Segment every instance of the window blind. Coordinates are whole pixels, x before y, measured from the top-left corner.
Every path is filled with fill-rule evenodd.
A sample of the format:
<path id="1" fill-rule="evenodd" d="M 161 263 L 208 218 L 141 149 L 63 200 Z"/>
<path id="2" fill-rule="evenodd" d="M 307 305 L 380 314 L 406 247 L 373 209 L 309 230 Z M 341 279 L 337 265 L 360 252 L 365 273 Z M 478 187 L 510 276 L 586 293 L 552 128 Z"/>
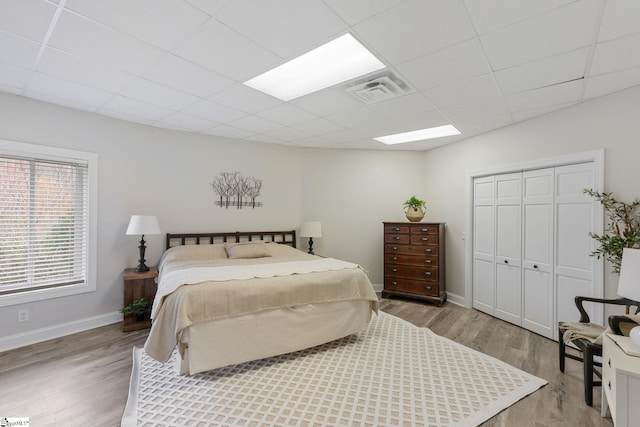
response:
<path id="1" fill-rule="evenodd" d="M 87 283 L 88 210 L 88 163 L 82 160 L 62 161 L 0 155 L 0 295 L 56 287 Z"/>

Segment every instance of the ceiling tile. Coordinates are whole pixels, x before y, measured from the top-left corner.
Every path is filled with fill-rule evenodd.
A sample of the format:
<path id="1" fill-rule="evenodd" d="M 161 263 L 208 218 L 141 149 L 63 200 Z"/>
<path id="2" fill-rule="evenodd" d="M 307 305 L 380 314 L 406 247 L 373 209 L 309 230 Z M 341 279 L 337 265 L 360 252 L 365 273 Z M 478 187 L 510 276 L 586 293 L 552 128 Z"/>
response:
<path id="1" fill-rule="evenodd" d="M 513 118 L 508 114 L 488 117 L 476 118 L 467 121 L 456 123 L 457 129 L 461 131 L 464 137 L 468 137 L 472 135 L 476 135 L 495 129 L 507 126 L 514 123 Z"/>
<path id="2" fill-rule="evenodd" d="M 310 121 L 292 126 L 293 128 L 311 135 L 316 136 L 332 133 L 344 130 L 344 127 L 338 124 L 323 118 L 319 118 Z"/>
<path id="3" fill-rule="evenodd" d="M 176 111 L 184 108 L 198 101 L 197 97 L 159 84 L 142 78 L 137 78 L 126 85 L 119 93 L 121 95 L 172 110 Z"/>
<path id="4" fill-rule="evenodd" d="M 640 32 L 635 35 L 597 44 L 595 50 L 593 59 L 590 71 L 590 75 L 595 75 L 632 68 L 640 66 Z"/>
<path id="5" fill-rule="evenodd" d="M 232 0 L 183 0 L 186 2 L 203 11 L 209 15 L 213 16 L 227 3 Z"/>
<path id="6" fill-rule="evenodd" d="M 539 108 L 534 108 L 520 111 L 512 114 L 513 118 L 518 122 L 522 121 L 545 114 L 565 108 L 575 105 L 578 102 L 570 102 L 567 103 L 551 105 Z"/>
<path id="7" fill-rule="evenodd" d="M 501 95 L 490 73 L 485 75 L 428 90 L 424 92 L 431 102 L 441 109 L 473 102 L 500 97 Z"/>
<path id="8" fill-rule="evenodd" d="M 213 101 L 226 106 L 249 113 L 255 113 L 275 106 L 281 104 L 281 101 L 275 98 L 241 84 L 235 84 L 207 98 Z"/>
<path id="9" fill-rule="evenodd" d="M 365 107 L 359 107 L 354 109 L 348 110 L 335 114 L 327 116 L 326 118 L 331 121 L 339 124 L 347 128 L 372 128 L 382 126 L 388 126 L 389 120 L 384 118 L 383 116 Z"/>
<path id="10" fill-rule="evenodd" d="M 640 31 L 640 1 L 618 0 L 607 0 L 605 4 L 605 8 L 600 29 L 598 35 L 598 42 L 606 41 L 634 34 Z"/>
<path id="11" fill-rule="evenodd" d="M 67 0 L 65 7 L 91 19 L 128 34 L 164 50 L 169 50 L 173 48 L 196 28 L 208 19 L 209 15 L 180 0 L 111 0 L 107 1 L 99 0 Z"/>
<path id="12" fill-rule="evenodd" d="M 330 88 L 306 95 L 302 97 L 292 100 L 290 103 L 302 109 L 320 116 L 325 116 L 331 114 L 359 107 L 364 104 L 344 90 L 351 85 L 347 84 Z"/>
<path id="13" fill-rule="evenodd" d="M 203 132 L 204 133 L 219 136 L 233 138 L 246 138 L 252 136 L 254 133 L 227 125 L 223 124 Z"/>
<path id="14" fill-rule="evenodd" d="M 47 1 L 41 0 L 3 0 L 1 5 L 2 13 L 0 13 L 0 32 L 4 31 L 24 37 L 37 42 L 42 42 L 46 34 L 57 7 L 53 4 Z"/>
<path id="15" fill-rule="evenodd" d="M 238 119 L 247 115 L 248 114 L 207 100 L 202 99 L 189 106 L 182 110 L 185 113 L 208 120 L 220 123 L 226 123 Z"/>
<path id="16" fill-rule="evenodd" d="M 213 128 L 221 124 L 179 112 L 177 112 L 164 118 L 160 121 L 153 124 L 155 127 L 160 123 L 178 127 L 182 129 L 200 132 Z"/>
<path id="17" fill-rule="evenodd" d="M 83 85 L 95 88 L 100 88 L 109 92 L 116 92 L 120 90 L 128 83 L 135 79 L 133 75 L 108 66 L 63 52 L 56 49 L 46 48 L 38 64 L 37 70 L 41 72 L 65 79 L 70 80 Z"/>
<path id="18" fill-rule="evenodd" d="M 278 7 L 274 7 L 272 2 L 261 0 L 234 0 L 220 10 L 216 17 L 221 22 L 283 58 L 290 59 L 321 45 L 335 38 L 347 29 L 343 21 L 329 8 L 321 0 L 278 0 Z M 291 37 L 295 33 L 298 37 Z"/>
<path id="19" fill-rule="evenodd" d="M 393 121 L 403 120 L 407 115 L 418 116 L 424 115 L 426 113 L 434 111 L 436 108 L 421 92 L 416 92 L 411 94 L 406 95 L 369 105 L 368 108 Z"/>
<path id="20" fill-rule="evenodd" d="M 402 0 L 353 0 L 349 1 L 339 0 L 325 0 L 325 3 L 329 5 L 336 13 L 350 25 L 354 25 L 387 9 L 400 2 Z"/>
<path id="21" fill-rule="evenodd" d="M 640 67 L 637 67 L 620 71 L 594 76 L 588 79 L 584 96 L 587 99 L 589 99 L 605 95 L 621 90 L 635 86 L 640 84 Z"/>
<path id="22" fill-rule="evenodd" d="M 282 127 L 275 130 L 264 132 L 264 135 L 277 139 L 281 141 L 286 141 L 288 142 L 295 141 L 310 137 L 310 135 L 290 127 Z"/>
<path id="23" fill-rule="evenodd" d="M 493 116 L 509 114 L 504 101 L 502 98 L 495 98 L 493 99 L 485 100 L 454 107 L 443 110 L 443 114 L 445 115 L 455 123 L 467 121 L 476 118 L 481 118 Z"/>
<path id="24" fill-rule="evenodd" d="M 0 61 L 3 62 L 27 68 L 32 68 L 36 60 L 40 45 L 32 41 L 0 31 Z"/>
<path id="25" fill-rule="evenodd" d="M 481 36 L 480 39 L 493 70 L 496 71 L 588 46 L 592 43 L 594 31 L 593 26 L 599 11 L 599 0 L 581 0 L 532 18 L 509 26 Z"/>
<path id="26" fill-rule="evenodd" d="M 455 45 L 438 51 L 397 65 L 396 67 L 412 86 L 419 90 L 423 90 L 488 73 L 490 69 L 477 39 L 471 39 Z"/>
<path id="27" fill-rule="evenodd" d="M 145 102 L 125 97 L 126 96 L 116 95 L 100 109 L 119 113 L 145 120 L 157 121 L 174 113 L 173 111 L 159 106 L 150 104 Z"/>
<path id="28" fill-rule="evenodd" d="M 45 74 L 36 72 L 31 75 L 28 85 L 26 89 L 28 91 L 46 95 L 52 97 L 78 102 L 86 106 L 91 106 L 93 111 L 107 102 L 113 96 L 110 93 L 97 89 L 87 87 L 62 79 Z"/>
<path id="29" fill-rule="evenodd" d="M 232 85 L 234 81 L 216 73 L 171 54 L 166 55 L 148 71 L 144 75 L 149 79 L 166 86 L 201 97 L 206 97 Z"/>
<path id="30" fill-rule="evenodd" d="M 502 70 L 495 73 L 496 79 L 501 89 L 503 94 L 507 94 L 517 92 L 524 91 L 577 79 L 584 77 L 587 64 L 589 60 L 590 48 L 584 48 L 573 51 L 557 55 L 540 60 Z"/>
<path id="31" fill-rule="evenodd" d="M 464 41 L 473 37 L 474 33 L 466 12 L 459 2 L 455 1 L 421 0 L 411 0 L 402 2 L 370 18 L 354 27 L 357 34 L 367 41 L 367 44 L 381 55 L 381 60 L 395 65 L 406 61 Z"/>
<path id="32" fill-rule="evenodd" d="M 210 19 L 196 30 L 187 40 L 174 49 L 173 53 L 187 60 L 232 79 L 239 81 L 245 81 L 277 65 L 282 62 L 281 58 L 214 19 Z"/>
<path id="33" fill-rule="evenodd" d="M 232 121 L 228 123 L 229 125 L 250 131 L 254 133 L 262 133 L 270 131 L 281 128 L 282 125 L 275 123 L 257 116 L 249 115 L 236 120 Z"/>
<path id="34" fill-rule="evenodd" d="M 135 74 L 141 73 L 151 65 L 159 60 L 164 52 L 143 42 L 107 27 L 88 20 L 78 15 L 65 11 L 61 15 L 57 25 L 50 39 L 50 45 L 63 51 L 111 66 L 111 67 Z"/>
<path id="35" fill-rule="evenodd" d="M 547 107 L 554 105 L 580 101 L 584 81 L 580 80 L 542 88 L 529 91 L 506 95 L 505 98 L 509 107 L 512 112 L 516 112 L 529 109 Z"/>
<path id="36" fill-rule="evenodd" d="M 538 0 L 534 1 L 528 0 L 463 0 L 478 34 L 483 34 L 514 23 L 528 19 L 542 13 L 563 6 L 576 0 Z"/>
<path id="37" fill-rule="evenodd" d="M 256 113 L 256 115 L 261 117 L 283 125 L 288 126 L 297 124 L 312 120 L 317 116 L 288 103 L 283 103 L 273 107 Z"/>

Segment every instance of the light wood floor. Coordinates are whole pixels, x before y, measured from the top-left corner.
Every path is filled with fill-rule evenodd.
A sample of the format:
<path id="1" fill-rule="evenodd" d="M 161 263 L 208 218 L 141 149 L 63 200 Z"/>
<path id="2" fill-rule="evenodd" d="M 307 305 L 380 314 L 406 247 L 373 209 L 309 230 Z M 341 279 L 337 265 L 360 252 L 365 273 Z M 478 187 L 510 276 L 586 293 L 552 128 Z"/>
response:
<path id="1" fill-rule="evenodd" d="M 118 325 L 111 325 L 89 331 L 7 352 L 0 353 L 0 417 L 29 417 L 31 426 L 118 426 L 126 403 L 132 358 L 132 347 L 144 345 L 148 330 L 123 333 Z M 486 422 L 483 426 L 612 426 L 611 418 L 600 418 L 600 388 L 595 388 L 593 408 L 584 404 L 580 363 L 568 359 L 565 374 L 558 371 L 557 343 L 479 312 L 447 303 L 442 307 L 406 301 L 382 299 L 381 309 L 422 327 L 428 327 L 438 334 L 497 358 L 548 381 L 547 385 Z"/>

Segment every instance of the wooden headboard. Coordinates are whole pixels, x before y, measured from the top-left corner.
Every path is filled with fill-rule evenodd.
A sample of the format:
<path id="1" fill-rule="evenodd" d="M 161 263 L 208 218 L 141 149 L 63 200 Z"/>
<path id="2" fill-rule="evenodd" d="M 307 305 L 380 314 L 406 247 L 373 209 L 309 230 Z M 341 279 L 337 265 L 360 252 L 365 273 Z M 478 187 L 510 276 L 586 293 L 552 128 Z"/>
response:
<path id="1" fill-rule="evenodd" d="M 289 245 L 296 248 L 296 230 L 290 230 L 288 231 L 283 231 L 233 232 L 203 233 L 166 233 L 166 249 L 176 246 L 196 244 L 208 244 L 229 242 L 247 242 L 257 240 L 280 243 Z"/>

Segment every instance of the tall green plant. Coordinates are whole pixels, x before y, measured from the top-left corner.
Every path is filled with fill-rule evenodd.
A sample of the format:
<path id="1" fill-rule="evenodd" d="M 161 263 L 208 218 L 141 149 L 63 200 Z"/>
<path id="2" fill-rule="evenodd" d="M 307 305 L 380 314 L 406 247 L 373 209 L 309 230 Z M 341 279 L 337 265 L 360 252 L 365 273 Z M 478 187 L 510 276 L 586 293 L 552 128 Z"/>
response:
<path id="1" fill-rule="evenodd" d="M 598 259 L 602 257 L 611 263 L 615 273 L 619 273 L 622 259 L 622 255 L 624 247 L 631 248 L 640 248 L 640 200 L 637 199 L 630 203 L 623 202 L 616 199 L 612 193 L 599 192 L 591 189 L 585 189 L 583 192 L 593 197 L 601 203 L 609 220 L 605 230 L 605 234 L 601 235 L 594 233 L 589 233 L 590 237 L 594 238 L 601 246 L 590 254 L 597 257 Z"/>

